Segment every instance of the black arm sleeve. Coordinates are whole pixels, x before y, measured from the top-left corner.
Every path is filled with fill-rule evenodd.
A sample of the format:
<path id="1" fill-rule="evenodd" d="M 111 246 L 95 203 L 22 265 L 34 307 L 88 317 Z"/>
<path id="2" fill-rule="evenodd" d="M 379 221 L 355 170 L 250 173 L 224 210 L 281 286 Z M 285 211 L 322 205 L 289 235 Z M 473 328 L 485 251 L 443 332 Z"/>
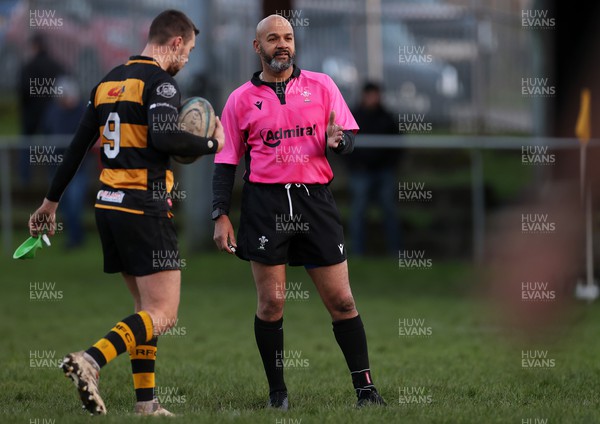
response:
<path id="1" fill-rule="evenodd" d="M 213 188 L 213 211 L 217 209 L 222 209 L 227 214 L 229 213 L 231 201 L 231 196 L 234 183 L 237 165 L 225 164 L 215 164 L 212 186 Z"/>
<path id="2" fill-rule="evenodd" d="M 191 156 L 196 156 L 216 153 L 218 146 L 218 141 L 213 138 L 200 137 L 184 131 L 178 131 L 174 128 L 169 131 L 162 131 L 154 125 L 149 125 L 149 137 L 154 147 L 158 150 L 170 155 Z M 177 122 L 178 113 L 175 108 L 164 106 L 160 106 L 148 110 L 148 122 Z"/>
<path id="3" fill-rule="evenodd" d="M 99 131 L 93 107 L 88 106 L 84 114 L 70 145 L 63 156 L 63 160 L 56 172 L 46 196 L 47 199 L 54 202 L 58 202 L 67 186 L 79 168 L 86 154 L 99 137 Z"/>
<path id="4" fill-rule="evenodd" d="M 156 78 L 148 83 L 149 88 L 146 101 L 148 105 L 147 118 L 150 142 L 154 148 L 169 155 L 190 156 L 197 156 L 216 153 L 218 146 L 217 139 L 200 137 L 179 129 L 176 125 L 168 125 L 161 127 L 153 123 L 178 123 L 179 110 L 181 99 L 180 91 L 176 81 L 165 73 L 159 73 Z"/>
<path id="5" fill-rule="evenodd" d="M 351 130 L 343 130 L 345 143 L 343 145 L 339 144 L 337 148 L 332 149 L 336 154 L 344 155 L 352 153 L 354 148 L 355 140 L 355 133 Z"/>

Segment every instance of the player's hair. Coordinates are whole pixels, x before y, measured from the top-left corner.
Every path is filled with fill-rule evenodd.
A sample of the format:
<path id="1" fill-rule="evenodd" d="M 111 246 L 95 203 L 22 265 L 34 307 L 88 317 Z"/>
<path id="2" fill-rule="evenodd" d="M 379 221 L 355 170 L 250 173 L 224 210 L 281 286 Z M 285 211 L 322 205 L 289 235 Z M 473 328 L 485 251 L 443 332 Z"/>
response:
<path id="1" fill-rule="evenodd" d="M 188 17 L 181 11 L 171 9 L 161 12 L 152 22 L 149 30 L 148 41 L 160 45 L 162 45 L 166 43 L 173 37 L 181 36 L 185 42 L 189 41 L 192 37 L 192 34 L 197 35 L 199 31 Z"/>

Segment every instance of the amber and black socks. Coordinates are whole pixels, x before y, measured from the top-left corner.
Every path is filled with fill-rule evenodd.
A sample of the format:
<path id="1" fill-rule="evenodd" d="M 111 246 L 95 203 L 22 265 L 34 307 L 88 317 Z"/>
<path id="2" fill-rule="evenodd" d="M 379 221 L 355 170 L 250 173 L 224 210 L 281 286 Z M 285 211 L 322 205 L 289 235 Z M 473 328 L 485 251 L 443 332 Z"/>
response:
<path id="1" fill-rule="evenodd" d="M 97 342 L 85 352 L 96 362 L 99 368 L 101 368 L 121 354 L 127 351 L 131 351 L 135 347 L 139 345 L 145 345 L 149 340 L 153 338 L 153 327 L 152 320 L 149 314 L 145 311 L 141 311 L 125 318 L 114 326 L 108 334 Z"/>

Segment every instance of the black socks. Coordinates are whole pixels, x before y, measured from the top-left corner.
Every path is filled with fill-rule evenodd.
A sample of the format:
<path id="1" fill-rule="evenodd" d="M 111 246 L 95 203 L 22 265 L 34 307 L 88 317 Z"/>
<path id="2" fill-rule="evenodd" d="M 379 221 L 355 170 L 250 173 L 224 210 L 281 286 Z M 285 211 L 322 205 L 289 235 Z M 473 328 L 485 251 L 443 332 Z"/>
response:
<path id="1" fill-rule="evenodd" d="M 281 360 L 277 361 L 283 353 L 283 345 L 284 341 L 283 334 L 283 318 L 277 321 L 273 322 L 264 321 L 255 316 L 254 328 L 256 341 L 263 363 L 269 385 L 270 393 L 287 390 L 284 381 L 284 371 Z"/>
<path id="2" fill-rule="evenodd" d="M 360 315 L 353 318 L 333 322 L 333 329 L 336 340 L 343 353 L 352 376 L 353 384 L 355 389 L 361 389 L 373 387 L 372 380 L 370 374 L 368 353 L 366 336 Z"/>
<path id="3" fill-rule="evenodd" d="M 342 351 L 351 374 L 354 387 L 359 393 L 360 389 L 368 389 L 374 387 L 370 374 L 367 342 L 363 324 L 359 315 L 353 318 L 333 322 L 333 329 L 336 340 Z M 283 351 L 283 318 L 274 322 L 263 321 L 256 316 L 254 326 L 256 341 L 263 363 L 269 385 L 270 393 L 287 390 L 284 380 L 284 370 L 277 358 L 281 358 Z"/>

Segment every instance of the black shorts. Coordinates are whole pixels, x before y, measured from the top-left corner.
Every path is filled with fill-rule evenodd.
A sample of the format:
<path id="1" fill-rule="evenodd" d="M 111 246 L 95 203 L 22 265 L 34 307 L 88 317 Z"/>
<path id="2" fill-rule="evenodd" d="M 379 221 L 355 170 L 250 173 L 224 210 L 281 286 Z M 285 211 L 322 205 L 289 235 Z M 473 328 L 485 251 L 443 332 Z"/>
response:
<path id="1" fill-rule="evenodd" d="M 328 187 L 323 185 L 282 184 L 258 184 L 245 182 L 243 190 L 240 225 L 237 237 L 237 256 L 243 259 L 271 265 L 288 263 L 293 266 L 327 266 L 343 262 L 346 258 L 346 252 L 342 225 L 337 208 L 331 192 Z"/>
<path id="2" fill-rule="evenodd" d="M 177 234 L 172 220 L 168 218 L 135 214 L 106 209 L 96 208 L 96 221 L 101 240 L 104 258 L 104 272 L 109 273 L 123 272 L 135 276 L 143 276 L 167 270 L 177 270 L 181 268 L 177 239 Z"/>

